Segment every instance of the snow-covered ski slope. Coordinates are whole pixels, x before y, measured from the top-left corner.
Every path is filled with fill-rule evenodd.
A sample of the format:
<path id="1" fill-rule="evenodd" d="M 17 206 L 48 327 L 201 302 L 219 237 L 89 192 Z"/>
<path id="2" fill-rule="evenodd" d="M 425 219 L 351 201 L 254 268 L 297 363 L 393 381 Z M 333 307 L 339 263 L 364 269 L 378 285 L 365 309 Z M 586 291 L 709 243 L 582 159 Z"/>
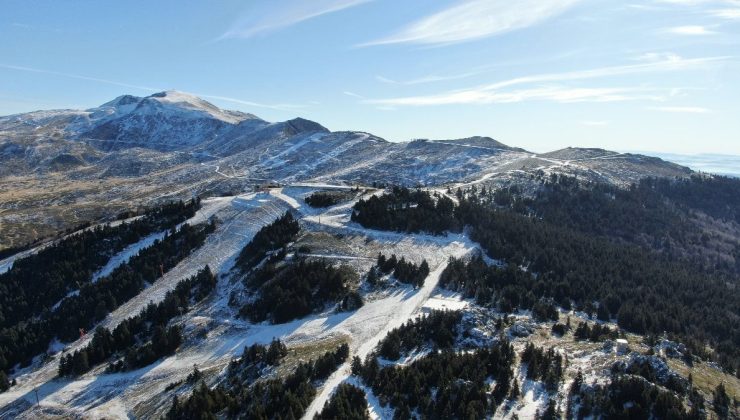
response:
<path id="1" fill-rule="evenodd" d="M 168 409 L 174 392 L 189 393 L 190 389 L 165 391 L 167 385 L 185 379 L 195 365 L 213 379 L 248 345 L 268 342 L 277 336 L 291 347 L 332 340 L 349 342 L 352 356 L 368 354 L 389 331 L 421 313 L 435 291 L 439 278 L 450 256 L 463 256 L 477 247 L 463 235 L 434 236 L 401 234 L 368 230 L 349 221 L 352 201 L 319 211 L 304 204 L 303 198 L 315 190 L 332 186 L 299 185 L 262 193 L 203 200 L 203 208 L 188 222 L 196 223 L 215 218 L 219 226 L 202 247 L 133 299 L 122 305 L 102 322 L 101 326 L 113 328 L 125 318 L 135 315 L 150 302 L 157 302 L 180 281 L 207 265 L 220 276 L 217 291 L 176 321 L 184 327 L 185 342 L 176 354 L 133 372 L 104 374 L 105 366 L 99 366 L 90 372 L 75 379 L 55 378 L 61 353 L 37 361 L 15 376 L 19 384 L 0 396 L 0 418 L 36 418 L 50 416 L 93 418 L 146 418 L 160 416 Z M 319 235 L 342 235 L 343 248 L 334 252 L 317 252 L 317 257 L 352 265 L 362 272 L 368 269 L 379 252 L 395 254 L 417 262 L 425 259 L 429 262 L 432 272 L 421 289 L 403 287 L 368 300 L 364 306 L 355 312 L 337 313 L 331 310 L 284 324 L 252 324 L 236 316 L 236 310 L 228 305 L 231 294 L 241 288 L 241 283 L 231 270 L 236 255 L 261 227 L 270 222 L 287 210 L 292 211 L 300 218 L 304 232 Z M 306 418 L 311 418 L 321 408 L 337 386 L 349 377 L 349 364 L 344 364 L 328 379 L 307 411 Z M 75 342 L 55 345 L 69 353 L 88 344 L 90 336 Z M 112 258 L 108 266 L 120 265 L 132 250 L 128 249 Z"/>
<path id="2" fill-rule="evenodd" d="M 259 229 L 279 216 L 287 208 L 279 199 L 254 207 L 245 207 L 240 202 L 250 196 L 219 198 L 204 200 L 202 208 L 187 222 L 193 224 L 203 222 L 213 217 L 221 222 L 216 232 L 211 234 L 204 245 L 133 299 L 124 304 L 112 313 L 100 325 L 104 327 L 114 328 L 124 319 L 137 314 L 150 302 L 158 302 L 181 280 L 190 276 L 207 265 L 215 272 L 224 272 L 229 270 L 235 256 Z M 60 353 L 26 369 L 24 374 L 17 377 L 18 385 L 8 392 L 0 395 L 0 417 L 6 416 L 9 406 L 30 407 L 30 403 L 36 403 L 36 390 L 39 397 L 41 412 L 47 407 L 80 415 L 101 404 L 100 398 L 93 397 L 114 383 L 114 390 L 128 390 L 132 380 L 142 375 L 141 371 L 118 375 L 99 375 L 100 369 L 73 381 L 55 380 Z M 68 344 L 66 352 L 72 352 L 87 345 L 92 337 L 88 337 Z M 119 254 L 111 260 L 121 259 Z M 153 369 L 156 364 L 143 369 Z M 29 416 L 34 418 L 33 409 Z"/>

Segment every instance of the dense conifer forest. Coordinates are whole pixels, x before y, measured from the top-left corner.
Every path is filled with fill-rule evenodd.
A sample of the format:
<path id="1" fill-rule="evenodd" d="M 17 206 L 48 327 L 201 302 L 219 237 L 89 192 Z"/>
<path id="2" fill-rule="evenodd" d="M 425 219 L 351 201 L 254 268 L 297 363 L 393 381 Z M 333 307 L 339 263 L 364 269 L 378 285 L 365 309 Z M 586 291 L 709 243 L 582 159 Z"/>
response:
<path id="1" fill-rule="evenodd" d="M 436 234 L 440 234 L 446 231 L 458 231 L 461 227 L 454 215 L 454 203 L 450 198 L 437 194 L 433 196 L 423 190 L 412 190 L 401 187 L 393 187 L 390 193 L 379 196 L 373 196 L 366 200 L 360 200 L 354 207 L 351 220 L 359 223 L 365 227 L 413 233 L 426 232 Z"/>
<path id="2" fill-rule="evenodd" d="M 697 354 L 708 356 L 701 341 L 708 339 L 717 351 L 718 360 L 733 373 L 738 367 L 740 340 L 740 325 L 736 321 L 740 315 L 736 304 L 740 299 L 737 288 L 730 288 L 723 276 L 712 276 L 681 262 L 673 261 L 635 246 L 622 245 L 524 216 L 493 210 L 486 206 L 465 201 L 461 205 L 461 217 L 471 228 L 471 238 L 481 244 L 491 257 L 525 267 L 531 272 L 538 274 L 537 281 L 530 290 L 537 297 L 552 298 L 566 309 L 572 306 L 567 302 L 571 300 L 577 309 L 588 309 L 588 302 L 600 302 L 623 329 L 640 334 L 672 334 L 695 349 Z"/>
<path id="3" fill-rule="evenodd" d="M 719 361 L 728 371 L 737 372 L 740 356 L 740 309 L 736 306 L 740 299 L 737 278 L 726 270 L 711 270 L 625 241 L 615 242 L 607 233 L 595 235 L 576 222 L 565 222 L 559 217 L 537 217 L 536 204 L 516 199 L 517 205 L 498 205 L 494 193 L 473 189 L 456 193 L 460 204 L 449 209 L 445 203 L 439 210 L 434 200 L 447 203 L 446 198 L 420 190 L 412 191 L 397 187 L 370 203 L 360 201 L 355 208 L 352 219 L 367 227 L 406 231 L 408 227 L 429 232 L 439 232 L 436 220 L 449 218 L 442 226 L 468 227 L 471 239 L 479 243 L 489 256 L 504 263 L 505 268 L 489 267 L 480 257 L 469 262 L 452 261 L 441 277 L 442 285 L 459 291 L 483 304 L 493 303 L 506 312 L 549 305 L 548 300 L 566 309 L 574 308 L 593 313 L 599 308 L 601 318 L 614 318 L 622 328 L 635 333 L 657 335 L 666 332 L 689 345 L 696 354 Z M 738 181 L 719 181 L 708 186 L 713 197 L 737 187 Z M 705 187 L 706 182 L 696 179 L 674 184 L 694 194 Z M 701 208 L 731 217 L 734 210 L 721 211 L 712 204 L 700 204 Z M 654 190 L 650 181 L 645 181 L 637 190 Z M 673 184 L 657 183 L 655 189 L 671 190 Z M 437 215 L 420 217 L 419 208 Z M 708 353 L 704 346 L 705 341 L 713 346 L 714 354 Z M 598 190 L 591 190 L 594 196 L 605 195 Z M 583 210 L 583 215 L 599 213 Z M 572 181 L 555 179 L 558 184 Z M 632 207 L 641 207 L 639 199 Z M 498 198 L 499 202 L 506 204 L 506 199 Z"/>
<path id="4" fill-rule="evenodd" d="M 40 242 L 35 242 L 29 243 L 22 245 L 9 247 L 4 249 L 0 250 L 0 260 L 10 257 L 24 251 L 32 248 L 35 244 L 41 243 Z"/>
<path id="5" fill-rule="evenodd" d="M 365 363 L 360 363 L 358 359 L 352 362 L 353 373 L 361 377 L 364 383 L 371 387 L 375 395 L 383 402 L 390 404 L 395 410 L 395 419 L 411 419 L 413 411 L 423 419 L 482 418 L 492 414 L 495 409 L 509 394 L 515 358 L 514 349 L 507 340 L 496 342 L 491 348 L 482 348 L 472 352 L 458 353 L 451 351 L 433 352 L 405 366 L 380 367 L 377 358 L 371 355 Z M 495 380 L 496 385 L 490 390 L 490 379 Z"/>
<path id="6" fill-rule="evenodd" d="M 506 200 L 497 200 L 500 191 L 477 194 L 482 202 L 498 204 L 541 219 L 556 225 L 565 226 L 590 235 L 600 236 L 658 251 L 670 257 L 686 261 L 697 267 L 703 267 L 709 274 L 728 273 L 736 278 L 740 273 L 740 242 L 729 243 L 716 236 L 711 230 L 726 230 L 728 234 L 737 233 L 740 226 L 740 181 L 722 177 L 705 177 L 697 175 L 689 179 L 673 180 L 647 178 L 627 189 L 605 184 L 582 183 L 572 177 L 552 176 L 535 197 L 526 197 L 518 193 L 515 188 L 505 191 Z M 708 224 L 703 214 L 709 215 L 725 225 Z"/>
<path id="7" fill-rule="evenodd" d="M 237 265 L 243 273 L 247 273 L 243 280 L 245 286 L 253 295 L 253 299 L 241 307 L 240 314 L 255 322 L 269 321 L 273 323 L 282 323 L 305 316 L 332 303 L 339 303 L 338 310 L 354 310 L 363 305 L 361 296 L 349 287 L 358 281 L 358 274 L 348 266 L 336 267 L 323 260 L 308 259 L 295 255 L 286 260 L 288 243 L 294 241 L 300 232 L 300 225 L 287 211 L 283 216 L 259 230 L 253 239 L 241 251 L 237 260 Z"/>
<path id="8" fill-rule="evenodd" d="M 602 341 L 606 339 L 611 339 L 613 340 L 618 338 L 618 332 L 611 329 L 607 326 L 596 323 L 590 326 L 585 322 L 580 322 L 576 329 L 574 331 L 574 337 L 578 340 L 588 340 L 594 342 Z"/>
<path id="9" fill-rule="evenodd" d="M 182 403 L 176 396 L 166 418 L 174 420 L 193 420 L 223 418 L 264 419 L 300 419 L 316 394 L 315 386 L 323 381 L 345 361 L 349 354 L 349 348 L 345 343 L 334 351 L 327 352 L 316 360 L 300 363 L 292 373 L 282 378 L 277 377 L 256 381 L 252 379 L 256 374 L 261 375 L 278 364 L 287 353 L 278 341 L 274 341 L 269 348 L 258 345 L 246 348 L 241 359 L 233 362 L 229 367 L 225 383 L 214 388 L 210 388 L 203 382 L 196 386 L 192 394 Z"/>
<path id="10" fill-rule="evenodd" d="M 418 288 L 423 286 L 426 278 L 430 274 L 430 269 L 426 260 L 423 260 L 421 264 L 417 265 L 407 260 L 403 257 L 399 260 L 394 254 L 387 258 L 383 254 L 379 254 L 376 265 L 373 271 L 373 275 L 381 273 L 387 275 L 392 273 L 395 278 L 400 282 L 412 285 Z M 374 281 L 371 278 L 371 283 Z"/>
<path id="11" fill-rule="evenodd" d="M 370 418 L 367 406 L 367 401 L 365 393 L 362 389 L 347 383 L 343 383 L 339 385 L 329 401 L 324 406 L 322 411 L 313 418 L 316 420 L 369 420 Z"/>
<path id="12" fill-rule="evenodd" d="M 293 261 L 270 261 L 245 278 L 245 285 L 256 293 L 256 299 L 242 307 L 241 312 L 255 322 L 268 320 L 273 323 L 281 323 L 306 316 L 314 311 L 322 309 L 328 304 L 341 301 L 351 293 L 349 286 L 359 280 L 356 272 L 348 266 L 335 267 L 324 260 L 309 260 L 301 258 Z M 359 305 L 355 301 L 354 306 Z"/>
<path id="13" fill-rule="evenodd" d="M 215 230 L 214 222 L 195 226 L 183 225 L 178 230 L 172 229 L 163 239 L 144 249 L 126 263 L 120 266 L 107 276 L 101 278 L 94 283 L 90 282 L 82 284 L 77 294 L 66 296 L 54 310 L 45 310 L 36 317 L 22 321 L 0 330 L 0 366 L 4 369 L 8 369 L 17 363 L 28 364 L 35 355 L 45 352 L 52 339 L 56 337 L 62 341 L 70 341 L 79 338 L 80 329 L 87 330 L 116 308 L 142 291 L 147 283 L 153 283 L 160 277 L 162 272 L 167 272 L 204 243 L 207 235 Z"/>
<path id="14" fill-rule="evenodd" d="M 27 257 L 15 261 L 10 270 L 0 275 L 0 328 L 5 328 L 39 314 L 48 309 L 70 292 L 90 282 L 94 273 L 108 262 L 110 258 L 125 247 L 152 233 L 168 229 L 193 216 L 200 205 L 198 199 L 186 203 L 180 202 L 170 203 L 147 211 L 141 218 L 114 226 L 108 225 L 97 226 L 66 237 Z"/>
<path id="15" fill-rule="evenodd" d="M 697 393 L 692 398 L 693 406 L 688 413 L 680 398 L 669 391 L 655 385 L 639 376 L 615 375 L 608 385 L 591 385 L 584 383 L 582 375 L 578 375 L 571 385 L 568 396 L 568 405 L 566 415 L 570 418 L 576 418 L 580 419 L 592 417 L 611 419 L 619 419 L 623 418 L 636 419 L 656 418 L 661 419 L 700 419 L 706 416 L 699 411 L 703 406 L 703 402 Z"/>
<path id="16" fill-rule="evenodd" d="M 291 213 L 287 212 L 282 216 L 270 224 L 265 226 L 258 231 L 253 238 L 241 251 L 237 259 L 236 266 L 245 272 L 253 268 L 263 260 L 268 252 L 274 251 L 278 251 L 295 239 L 300 231 L 299 223 L 294 218 Z"/>
<path id="17" fill-rule="evenodd" d="M 393 361 L 397 360 L 403 355 L 426 346 L 434 351 L 441 349 L 452 349 L 458 334 L 459 324 L 462 318 L 462 313 L 458 311 L 433 311 L 428 315 L 419 317 L 406 323 L 401 326 L 390 331 L 378 346 L 378 354 L 385 359 Z"/>
<path id="18" fill-rule="evenodd" d="M 525 347 L 521 354 L 521 362 L 527 366 L 526 378 L 533 380 L 543 382 L 550 392 L 556 392 L 563 377 L 564 367 L 564 361 L 562 355 L 556 352 L 554 348 L 544 350 L 535 346 L 529 342 Z"/>
<path id="19" fill-rule="evenodd" d="M 357 191 L 353 190 L 351 191 L 318 191 L 306 197 L 304 200 L 309 206 L 316 208 L 324 208 L 336 205 L 353 197 Z"/>
<path id="20" fill-rule="evenodd" d="M 167 293 L 162 301 L 157 304 L 151 303 L 137 315 L 121 322 L 113 331 L 100 327 L 95 330 L 91 343 L 86 347 L 60 358 L 59 376 L 79 375 L 117 354 L 125 356 L 120 360 L 110 365 L 109 371 L 132 370 L 146 365 L 163 356 L 171 354 L 176 350 L 182 340 L 180 329 L 176 326 L 167 326 L 171 319 L 188 311 L 191 304 L 197 303 L 209 295 L 216 285 L 216 280 L 209 268 L 206 267 L 193 277 L 180 281 L 173 290 Z"/>

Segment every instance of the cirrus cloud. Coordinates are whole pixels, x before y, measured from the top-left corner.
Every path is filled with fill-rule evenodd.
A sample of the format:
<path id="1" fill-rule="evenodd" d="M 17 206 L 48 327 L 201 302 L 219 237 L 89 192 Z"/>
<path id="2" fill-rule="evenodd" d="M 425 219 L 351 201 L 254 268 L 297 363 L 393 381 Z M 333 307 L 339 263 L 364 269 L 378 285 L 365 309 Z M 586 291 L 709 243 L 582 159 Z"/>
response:
<path id="1" fill-rule="evenodd" d="M 459 43 L 483 38 L 532 26 L 562 13 L 581 0 L 469 0 L 421 19 L 410 24 L 392 35 L 359 45 L 361 46 L 400 44 L 445 45 Z"/>
<path id="2" fill-rule="evenodd" d="M 668 28 L 664 30 L 665 33 L 669 34 L 680 35 L 695 36 L 712 35 L 717 33 L 708 29 L 704 26 L 698 25 L 687 25 L 685 26 L 680 26 Z"/>
<path id="3" fill-rule="evenodd" d="M 353 7 L 374 0 L 290 0 L 284 1 L 279 4 L 273 0 L 268 2 L 264 1 L 253 2 L 246 14 L 235 22 L 230 29 L 217 39 L 242 38 L 249 38 L 303 22 L 307 20 Z"/>
<path id="4" fill-rule="evenodd" d="M 683 113 L 702 114 L 711 112 L 711 110 L 702 107 L 690 106 L 662 106 L 660 107 L 650 107 L 647 109 L 655 111 L 675 113 Z"/>
<path id="5" fill-rule="evenodd" d="M 718 62 L 725 61 L 731 57 L 708 57 L 687 59 L 671 54 L 660 60 L 644 63 L 591 69 L 559 73 L 544 74 L 519 77 L 471 88 L 428 95 L 366 100 L 365 103 L 389 106 L 427 106 L 438 105 L 508 103 L 530 100 L 545 100 L 564 103 L 579 102 L 615 102 L 633 100 L 645 100 L 660 101 L 671 95 L 671 90 L 648 88 L 643 86 L 629 87 L 570 87 L 563 83 L 646 73 L 665 72 L 706 68 Z M 521 88 L 511 89 L 515 86 L 526 86 Z"/>

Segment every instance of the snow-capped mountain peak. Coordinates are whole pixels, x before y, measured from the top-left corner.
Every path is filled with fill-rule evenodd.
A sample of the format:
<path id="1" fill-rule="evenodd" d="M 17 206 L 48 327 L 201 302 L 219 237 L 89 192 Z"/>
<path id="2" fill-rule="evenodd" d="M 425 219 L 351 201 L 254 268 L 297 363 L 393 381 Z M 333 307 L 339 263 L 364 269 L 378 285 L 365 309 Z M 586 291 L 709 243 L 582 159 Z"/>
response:
<path id="1" fill-rule="evenodd" d="M 99 142 L 95 145 L 104 149 L 114 149 L 126 147 L 143 147 L 164 150 L 171 150 L 194 145 L 217 138 L 244 121 L 263 121 L 254 115 L 237 111 L 223 110 L 213 104 L 194 95 L 173 90 L 153 94 L 146 97 L 123 95 L 96 108 L 88 109 L 85 116 L 73 120 L 66 129 L 80 139 L 91 139 Z"/>
<path id="2" fill-rule="evenodd" d="M 237 124 L 243 120 L 257 118 L 253 115 L 235 111 L 223 110 L 209 102 L 194 95 L 179 91 L 173 90 L 169 90 L 150 95 L 142 100 L 137 107 L 137 111 L 142 112 L 175 112 L 180 114 L 185 117 L 200 118 L 213 118 L 231 124 Z"/>

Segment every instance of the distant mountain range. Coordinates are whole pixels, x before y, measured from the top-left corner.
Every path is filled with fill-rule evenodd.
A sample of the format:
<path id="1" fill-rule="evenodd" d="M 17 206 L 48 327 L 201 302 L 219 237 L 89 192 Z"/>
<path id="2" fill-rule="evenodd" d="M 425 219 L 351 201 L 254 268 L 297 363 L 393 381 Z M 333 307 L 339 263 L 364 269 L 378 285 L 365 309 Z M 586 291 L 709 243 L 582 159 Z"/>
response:
<path id="1" fill-rule="evenodd" d="M 318 123 L 300 118 L 282 122 L 268 122 L 252 114 L 223 110 L 200 98 L 176 91 L 167 91 L 144 97 L 124 95 L 93 109 L 40 111 L 0 117 L 0 234 L 3 238 L 0 248 L 46 235 L 79 222 L 107 217 L 113 212 L 160 200 L 185 197 L 195 194 L 219 194 L 244 191 L 260 183 L 331 182 L 351 185 L 378 182 L 408 185 L 437 186 L 475 183 L 505 185 L 514 183 L 525 184 L 553 173 L 567 174 L 589 180 L 625 185 L 647 176 L 675 177 L 691 174 L 690 169 L 658 158 L 593 149 L 570 148 L 539 154 L 506 145 L 489 137 L 442 140 L 417 140 L 399 143 L 390 142 L 369 133 L 354 131 L 332 132 Z"/>

